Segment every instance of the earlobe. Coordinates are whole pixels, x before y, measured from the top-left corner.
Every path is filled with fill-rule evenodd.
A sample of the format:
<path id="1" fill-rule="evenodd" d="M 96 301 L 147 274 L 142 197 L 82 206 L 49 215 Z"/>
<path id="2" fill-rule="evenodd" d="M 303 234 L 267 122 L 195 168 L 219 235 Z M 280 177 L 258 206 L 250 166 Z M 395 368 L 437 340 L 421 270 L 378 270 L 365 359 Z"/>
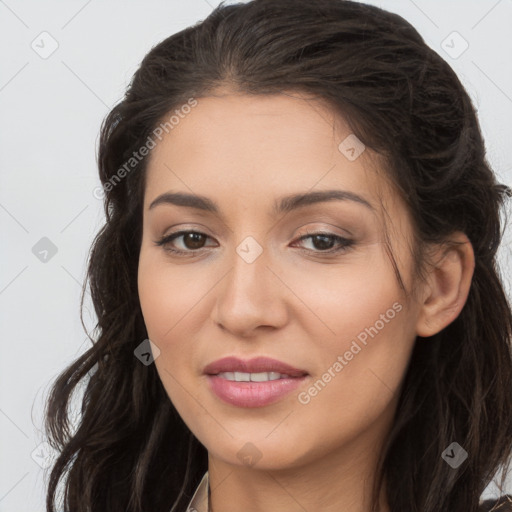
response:
<path id="1" fill-rule="evenodd" d="M 416 330 L 417 335 L 423 337 L 433 336 L 455 320 L 460 313 L 467 299 L 469 292 L 474 270 L 474 254 L 472 246 L 466 235 L 461 232 L 456 232 L 449 240 L 457 243 L 448 247 L 440 245 L 434 257 L 434 263 L 429 272 L 417 321 Z"/>

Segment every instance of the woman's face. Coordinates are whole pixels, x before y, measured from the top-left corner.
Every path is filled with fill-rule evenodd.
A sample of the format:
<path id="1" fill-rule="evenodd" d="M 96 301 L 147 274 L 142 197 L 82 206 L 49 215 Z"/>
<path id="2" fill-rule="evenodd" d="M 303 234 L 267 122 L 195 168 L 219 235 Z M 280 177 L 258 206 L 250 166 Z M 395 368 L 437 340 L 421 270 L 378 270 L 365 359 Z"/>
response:
<path id="1" fill-rule="evenodd" d="M 412 274 L 411 227 L 404 205 L 371 166 L 370 150 L 360 145 L 340 118 L 320 102 L 285 95 L 253 96 L 229 94 L 200 98 L 151 151 L 147 172 L 138 281 L 140 301 L 149 339 L 161 350 L 154 362 L 165 389 L 186 424 L 214 458 L 231 465 L 256 464 L 261 468 L 291 468 L 332 454 L 375 448 L 390 427 L 400 385 L 416 335 L 417 306 L 405 301 L 386 250 L 383 223 L 385 206 L 392 250 L 405 285 L 410 290 Z M 197 233 L 180 235 L 160 246 L 155 242 L 181 231 Z M 322 195 L 335 190 L 329 201 Z"/>

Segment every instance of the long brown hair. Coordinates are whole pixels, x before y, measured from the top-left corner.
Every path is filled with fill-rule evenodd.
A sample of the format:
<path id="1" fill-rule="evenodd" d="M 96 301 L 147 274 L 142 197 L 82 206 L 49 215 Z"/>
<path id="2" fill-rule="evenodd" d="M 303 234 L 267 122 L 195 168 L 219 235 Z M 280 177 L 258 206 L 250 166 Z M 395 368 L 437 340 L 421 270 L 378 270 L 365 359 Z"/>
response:
<path id="1" fill-rule="evenodd" d="M 138 161 L 119 179 L 112 179 L 139 148 L 145 144 L 163 118 L 190 98 L 203 96 L 225 83 L 247 94 L 269 94 L 295 90 L 326 100 L 345 115 L 357 137 L 387 161 L 386 170 L 405 200 L 415 227 L 417 273 L 424 269 L 423 249 L 427 243 L 443 243 L 456 231 L 462 231 L 470 238 L 476 261 L 469 297 L 457 319 L 437 334 L 427 339 L 417 338 L 400 397 L 394 424 L 382 457 L 379 485 L 384 485 L 392 512 L 476 512 L 482 492 L 499 468 L 508 464 L 512 437 L 512 315 L 495 258 L 503 230 L 502 210 L 510 190 L 498 183 L 486 159 L 484 144 L 473 104 L 453 70 L 402 17 L 376 7 L 345 0 L 255 0 L 244 4 L 220 5 L 205 20 L 164 40 L 147 53 L 122 99 L 103 121 L 98 156 L 99 175 L 104 188 L 105 225 L 95 238 L 89 258 L 88 281 L 98 321 L 92 347 L 69 366 L 54 382 L 45 412 L 48 441 L 61 452 L 52 469 L 47 496 L 47 512 L 54 512 L 58 483 L 64 483 L 63 509 L 67 512 L 166 512 L 183 510 L 207 466 L 207 452 L 186 427 L 165 392 L 154 365 L 144 366 L 134 355 L 135 348 L 147 337 L 137 293 L 137 273 L 142 224 L 142 205 L 147 157 Z M 78 426 L 72 430 L 67 408 L 81 381 L 86 384 Z M 455 470 L 440 455 L 454 440 L 464 448 L 469 458 Z"/>

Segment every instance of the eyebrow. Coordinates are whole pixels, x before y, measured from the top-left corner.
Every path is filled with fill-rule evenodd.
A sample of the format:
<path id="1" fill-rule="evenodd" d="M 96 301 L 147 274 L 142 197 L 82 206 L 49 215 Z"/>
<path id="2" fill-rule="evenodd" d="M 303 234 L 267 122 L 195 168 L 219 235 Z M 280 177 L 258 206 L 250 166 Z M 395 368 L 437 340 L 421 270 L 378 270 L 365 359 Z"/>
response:
<path id="1" fill-rule="evenodd" d="M 294 194 L 283 197 L 276 201 L 273 206 L 273 213 L 276 215 L 289 212 L 296 209 L 318 203 L 336 200 L 355 202 L 364 206 L 373 211 L 375 210 L 371 203 L 362 197 L 352 192 L 341 190 L 326 190 Z M 167 192 L 159 196 L 152 201 L 148 208 L 150 210 L 160 204 L 172 204 L 178 206 L 194 208 L 216 214 L 221 213 L 218 205 L 212 200 L 204 196 L 180 192 Z"/>

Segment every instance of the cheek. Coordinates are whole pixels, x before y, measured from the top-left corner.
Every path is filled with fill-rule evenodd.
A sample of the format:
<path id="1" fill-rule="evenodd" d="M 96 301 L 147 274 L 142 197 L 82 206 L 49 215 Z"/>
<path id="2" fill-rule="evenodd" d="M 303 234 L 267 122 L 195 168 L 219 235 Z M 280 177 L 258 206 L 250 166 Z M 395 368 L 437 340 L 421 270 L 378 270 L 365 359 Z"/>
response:
<path id="1" fill-rule="evenodd" d="M 303 452 L 295 454 L 299 458 L 307 458 L 318 449 L 329 451 L 335 447 L 348 444 L 374 425 L 384 425 L 392 420 L 401 382 L 412 350 L 414 337 L 410 332 L 404 304 L 396 299 L 396 294 L 370 306 L 366 303 L 359 307 L 347 305 L 345 310 L 332 319 L 332 324 L 340 336 L 330 342 L 324 341 L 317 344 L 321 361 L 308 386 L 295 396 L 294 421 L 300 420 L 301 428 L 292 422 L 283 426 L 292 446 L 304 446 Z M 380 319 L 382 313 L 387 321 Z"/>
<path id="2" fill-rule="evenodd" d="M 192 278 L 178 267 L 172 268 L 160 257 L 142 251 L 139 261 L 138 278 L 138 287 L 140 304 L 149 339 L 159 347 L 160 355 L 153 362 L 168 396 L 184 418 L 200 417 L 201 410 L 191 410 L 190 396 L 187 390 L 194 389 L 191 380 L 195 375 L 190 366 L 194 356 L 194 344 L 190 341 L 195 335 L 194 329 L 199 328 L 199 322 L 191 322 L 197 312 L 197 306 L 205 294 L 205 280 Z"/>
<path id="3" fill-rule="evenodd" d="M 300 279 L 289 274 L 288 280 L 293 280 L 295 293 L 310 310 L 294 319 L 301 323 L 304 331 L 310 333 L 309 339 L 314 343 L 315 347 L 311 347 L 332 357 L 332 353 L 341 353 L 350 349 L 351 341 L 358 337 L 362 343 L 371 337 L 368 329 L 379 338 L 386 337 L 391 325 L 396 323 L 395 318 L 403 317 L 404 313 L 400 314 L 392 306 L 396 302 L 403 303 L 402 292 L 399 287 L 394 274 L 379 251 L 379 247 L 375 246 L 373 253 L 364 258 L 348 260 L 346 265 L 332 265 L 302 273 Z"/>
<path id="4" fill-rule="evenodd" d="M 313 342 L 309 348 L 315 362 L 312 383 L 298 399 L 299 403 L 319 414 L 324 414 L 328 410 L 334 425 L 379 413 L 389 403 L 400 383 L 408 362 L 414 339 L 414 325 L 406 308 L 405 300 L 392 271 L 379 261 L 375 261 L 368 265 L 346 269 L 340 268 L 319 280 L 316 275 L 316 292 L 310 293 L 313 276 L 302 279 L 296 294 L 307 297 L 306 302 L 315 315 L 307 314 L 301 320 L 303 329 L 310 333 L 309 337 Z M 332 411 L 330 404 L 343 404 Z"/>
<path id="5" fill-rule="evenodd" d="M 155 366 L 169 398 L 184 417 L 199 417 L 201 410 L 195 410 L 190 414 L 190 392 L 196 388 L 196 380 L 199 374 L 202 356 L 200 352 L 202 345 L 195 342 L 204 338 L 200 331 L 208 321 L 209 293 L 218 279 L 217 274 L 213 275 L 204 266 L 204 271 L 197 265 L 171 265 L 160 255 L 144 249 L 139 260 L 138 283 L 140 304 L 149 339 L 158 346 L 161 355 L 155 359 Z"/>
<path id="6" fill-rule="evenodd" d="M 192 276 L 184 267 L 176 266 L 172 268 L 161 259 L 146 257 L 141 253 L 138 275 L 138 283 L 139 299 L 149 337 L 153 337 L 155 342 L 165 345 L 169 343 L 176 337 L 176 333 L 186 324 L 190 327 L 187 322 L 189 315 L 194 313 L 209 288 L 206 276 L 201 276 L 196 270 Z"/>

